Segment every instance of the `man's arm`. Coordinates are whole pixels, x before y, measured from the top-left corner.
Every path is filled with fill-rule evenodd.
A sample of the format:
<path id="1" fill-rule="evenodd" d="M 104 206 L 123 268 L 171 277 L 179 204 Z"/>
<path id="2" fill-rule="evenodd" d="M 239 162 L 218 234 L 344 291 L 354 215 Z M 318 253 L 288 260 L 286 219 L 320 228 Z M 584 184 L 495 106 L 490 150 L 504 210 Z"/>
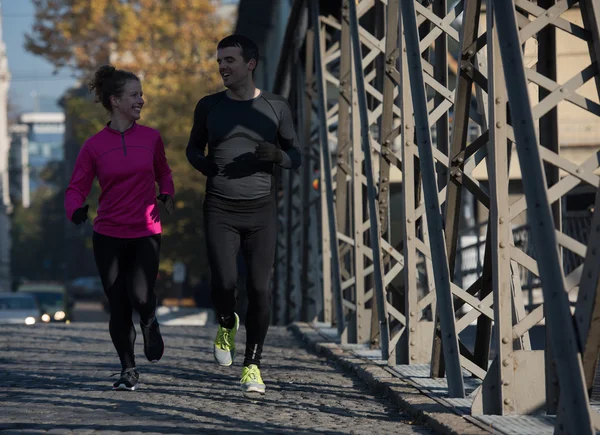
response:
<path id="1" fill-rule="evenodd" d="M 193 126 L 191 130 L 190 136 L 186 150 L 186 156 L 188 160 L 193 167 L 207 176 L 215 175 L 209 170 L 213 167 L 208 161 L 204 153 L 208 142 L 208 131 L 206 125 L 206 121 L 208 113 L 206 106 L 206 99 L 204 98 L 197 103 L 194 113 L 194 117 Z"/>
<path id="2" fill-rule="evenodd" d="M 282 159 L 279 166 L 285 169 L 292 169 L 294 170 L 300 167 L 301 163 L 301 153 L 298 144 L 298 140 L 293 121 L 291 110 L 286 100 L 281 111 L 278 133 L 278 141 L 282 150 Z"/>

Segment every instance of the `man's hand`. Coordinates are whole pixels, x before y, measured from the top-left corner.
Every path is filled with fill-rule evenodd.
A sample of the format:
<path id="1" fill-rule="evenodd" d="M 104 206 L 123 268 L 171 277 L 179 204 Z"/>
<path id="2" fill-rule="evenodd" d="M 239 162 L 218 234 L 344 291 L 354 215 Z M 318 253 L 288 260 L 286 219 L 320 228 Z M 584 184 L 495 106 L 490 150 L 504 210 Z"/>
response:
<path id="1" fill-rule="evenodd" d="M 201 173 L 207 177 L 213 177 L 217 175 L 218 173 L 218 168 L 216 164 L 212 159 L 208 158 L 203 158 L 199 166 L 200 166 L 199 169 Z"/>
<path id="2" fill-rule="evenodd" d="M 260 141 L 258 146 L 255 151 L 256 156 L 260 161 L 276 163 L 276 164 L 281 162 L 283 158 L 282 151 L 278 149 L 275 145 L 269 142 L 265 141 Z"/>
<path id="3" fill-rule="evenodd" d="M 170 216 L 174 213 L 174 200 L 172 196 L 168 194 L 161 194 L 157 196 L 157 200 L 158 199 L 164 203 L 165 209 Z"/>
<path id="4" fill-rule="evenodd" d="M 71 218 L 71 220 L 74 224 L 79 225 L 84 222 L 88 219 L 88 214 L 87 216 L 89 206 L 87 203 L 86 205 L 77 209 L 73 214 Z"/>

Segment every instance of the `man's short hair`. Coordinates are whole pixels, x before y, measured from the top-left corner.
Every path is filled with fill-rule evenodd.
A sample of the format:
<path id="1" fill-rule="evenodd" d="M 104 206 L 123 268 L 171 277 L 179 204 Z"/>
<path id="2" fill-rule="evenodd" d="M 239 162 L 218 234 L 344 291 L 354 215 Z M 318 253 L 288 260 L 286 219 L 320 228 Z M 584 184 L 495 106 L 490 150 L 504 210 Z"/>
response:
<path id="1" fill-rule="evenodd" d="M 241 49 L 242 57 L 247 64 L 251 59 L 255 59 L 257 66 L 259 59 L 259 51 L 257 45 L 249 38 L 239 34 L 232 34 L 222 39 L 217 45 L 217 49 L 220 49 L 230 47 L 238 47 Z"/>

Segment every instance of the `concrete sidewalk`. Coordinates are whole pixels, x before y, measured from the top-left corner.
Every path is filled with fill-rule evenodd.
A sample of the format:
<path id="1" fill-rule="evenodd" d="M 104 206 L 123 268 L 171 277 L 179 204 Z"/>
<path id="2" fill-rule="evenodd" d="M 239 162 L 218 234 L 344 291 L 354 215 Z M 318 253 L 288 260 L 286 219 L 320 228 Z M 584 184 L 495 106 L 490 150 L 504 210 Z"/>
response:
<path id="1" fill-rule="evenodd" d="M 215 316 L 213 310 L 185 307 L 177 307 L 159 306 L 157 309 L 156 314 L 160 324 L 170 326 L 203 326 L 215 324 Z"/>
<path id="2" fill-rule="evenodd" d="M 470 412 L 473 399 L 472 394 L 481 382 L 471 377 L 465 377 L 465 389 L 468 397 L 461 399 L 452 399 L 447 396 L 447 385 L 445 379 L 432 379 L 429 375 L 429 365 L 398 365 L 390 368 L 381 358 L 381 350 L 370 350 L 364 345 L 340 345 L 336 329 L 324 324 L 314 324 L 298 323 L 290 327 L 294 334 L 316 353 L 322 355 L 346 368 L 347 371 L 355 374 L 370 386 L 371 390 L 384 394 L 404 411 L 417 421 L 423 422 L 440 433 L 457 435 L 478 434 L 521 435 L 550 435 L 554 434 L 555 417 L 544 415 L 527 415 L 507 416 L 493 415 L 471 416 Z M 592 401 L 592 408 L 597 406 Z"/>
<path id="3" fill-rule="evenodd" d="M 132 392 L 115 392 L 110 388 L 116 378 L 109 375 L 119 372 L 118 360 L 110 339 L 106 323 L 75 323 L 35 325 L 31 327 L 3 325 L 0 346 L 0 434 L 77 433 L 109 435 L 121 433 L 154 434 L 242 433 L 295 434 L 323 433 L 336 434 L 431 434 L 430 429 L 418 424 L 382 395 L 374 394 L 356 377 L 310 352 L 286 328 L 272 327 L 269 331 L 262 370 L 268 393 L 262 397 L 244 395 L 239 387 L 245 333 L 242 326 L 236 339 L 240 353 L 232 367 L 221 368 L 213 361 L 212 348 L 215 326 L 161 326 L 166 344 L 165 356 L 158 364 L 150 364 L 144 358 L 140 329 L 136 345 L 137 363 L 141 376 L 139 390 Z"/>

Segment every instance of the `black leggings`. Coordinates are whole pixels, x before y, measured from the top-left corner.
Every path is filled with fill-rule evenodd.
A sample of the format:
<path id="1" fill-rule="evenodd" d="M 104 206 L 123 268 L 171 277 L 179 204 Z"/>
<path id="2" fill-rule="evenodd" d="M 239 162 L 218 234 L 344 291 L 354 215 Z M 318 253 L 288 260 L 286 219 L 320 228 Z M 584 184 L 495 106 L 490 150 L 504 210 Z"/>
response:
<path id="1" fill-rule="evenodd" d="M 141 324 L 148 326 L 155 320 L 156 300 L 154 288 L 159 266 L 159 257 L 161 238 L 160 234 L 146 237 L 131 239 L 118 238 L 107 236 L 93 232 L 93 247 L 95 260 L 104 289 L 109 302 L 110 312 L 109 329 L 112 341 L 120 359 L 122 368 L 135 368 L 134 349 L 136 334 L 132 319 L 133 308 L 139 313 Z"/>
<path id="2" fill-rule="evenodd" d="M 241 247 L 248 273 L 247 282 L 248 305 L 245 325 L 247 333 L 244 365 L 254 364 L 259 365 L 263 346 L 270 322 L 271 310 L 271 289 L 269 284 L 275 253 L 277 224 L 275 195 L 271 195 L 254 200 L 229 200 L 207 194 L 204 204 L 204 218 L 205 232 L 211 276 L 211 298 L 222 326 L 230 327 L 236 303 L 237 264 L 238 252 Z"/>

